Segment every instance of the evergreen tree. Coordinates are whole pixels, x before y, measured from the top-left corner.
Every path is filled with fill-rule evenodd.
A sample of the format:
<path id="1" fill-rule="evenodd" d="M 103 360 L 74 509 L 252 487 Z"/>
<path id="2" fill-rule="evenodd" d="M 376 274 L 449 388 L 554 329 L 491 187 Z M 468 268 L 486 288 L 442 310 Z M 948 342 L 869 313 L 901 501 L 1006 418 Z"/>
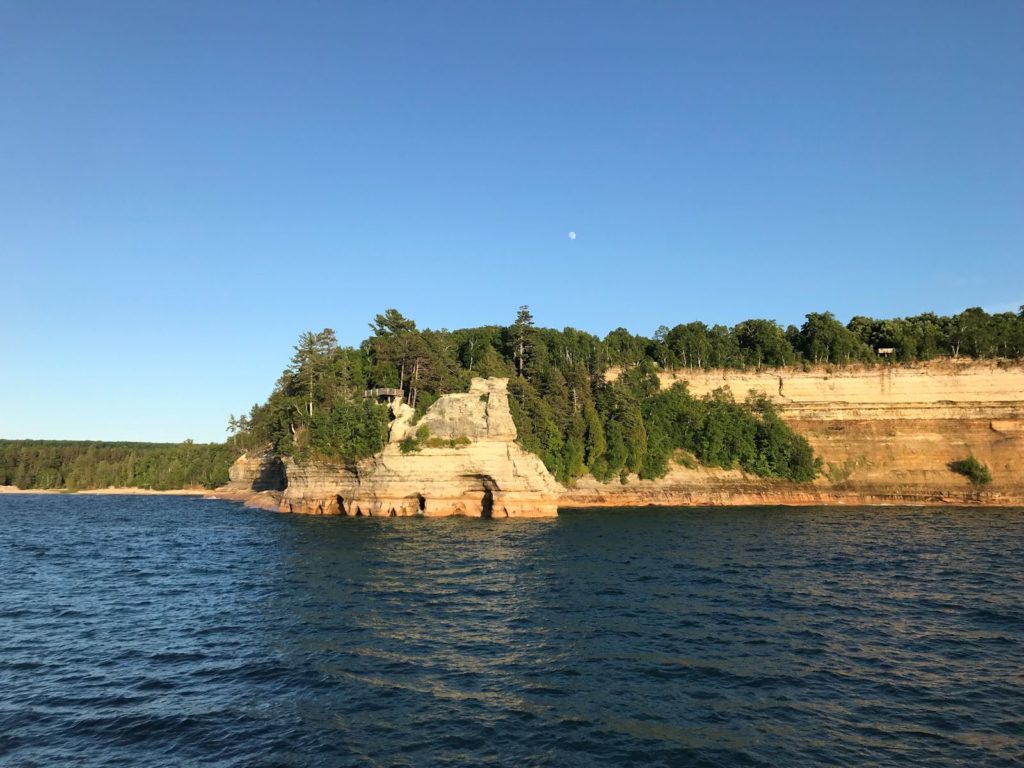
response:
<path id="1" fill-rule="evenodd" d="M 530 350 L 530 337 L 534 324 L 533 317 L 528 306 L 524 305 L 519 308 L 515 322 L 512 327 L 512 337 L 514 352 L 514 359 L 517 376 L 523 376 L 526 356 Z"/>

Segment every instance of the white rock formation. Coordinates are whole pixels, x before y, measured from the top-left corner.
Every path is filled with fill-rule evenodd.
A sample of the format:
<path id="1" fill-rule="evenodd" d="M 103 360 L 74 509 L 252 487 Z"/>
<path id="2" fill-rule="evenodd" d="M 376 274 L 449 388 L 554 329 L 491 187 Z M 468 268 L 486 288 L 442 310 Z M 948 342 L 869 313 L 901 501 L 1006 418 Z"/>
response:
<path id="1" fill-rule="evenodd" d="M 536 456 L 525 451 L 515 442 L 516 430 L 508 405 L 507 379 L 473 379 L 468 393 L 443 395 L 428 410 L 419 423 L 412 425 L 412 408 L 399 404 L 389 441 L 381 453 L 353 468 L 319 464 L 301 465 L 285 459 L 288 483 L 281 502 L 281 510 L 307 513 L 363 515 L 461 515 L 507 517 L 545 517 L 557 515 L 558 494 L 563 490 Z M 416 433 L 425 426 L 433 440 L 447 444 L 403 453 L 398 445 L 401 440 Z M 448 445 L 459 438 L 469 439 L 469 444 Z"/>

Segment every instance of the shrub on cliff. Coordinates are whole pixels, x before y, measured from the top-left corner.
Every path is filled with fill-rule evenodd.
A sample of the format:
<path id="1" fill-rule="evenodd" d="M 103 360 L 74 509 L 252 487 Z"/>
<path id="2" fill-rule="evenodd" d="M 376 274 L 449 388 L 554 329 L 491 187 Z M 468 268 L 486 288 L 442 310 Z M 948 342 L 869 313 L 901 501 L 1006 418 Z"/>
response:
<path id="1" fill-rule="evenodd" d="M 692 398 L 684 384 L 680 383 L 645 400 L 644 411 L 648 450 L 640 476 L 644 478 L 659 478 L 667 472 L 668 460 L 675 450 L 681 449 L 692 452 L 703 465 L 728 469 L 738 467 L 755 475 L 806 482 L 814 479 L 820 471 L 820 461 L 815 459 L 810 445 L 781 421 L 770 401 L 762 396 L 752 396 L 743 404 L 736 403 L 728 389 L 722 388 L 701 399 Z"/>
<path id="2" fill-rule="evenodd" d="M 949 468 L 953 471 L 966 477 L 976 485 L 988 484 L 992 481 L 991 474 L 987 466 L 971 455 L 967 458 L 949 463 Z"/>

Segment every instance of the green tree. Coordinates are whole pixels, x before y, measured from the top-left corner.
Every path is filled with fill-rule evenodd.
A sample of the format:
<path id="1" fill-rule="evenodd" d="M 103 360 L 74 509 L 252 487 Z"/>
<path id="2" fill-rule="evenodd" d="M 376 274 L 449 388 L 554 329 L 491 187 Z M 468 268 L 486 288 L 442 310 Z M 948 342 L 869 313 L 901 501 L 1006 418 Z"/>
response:
<path id="1" fill-rule="evenodd" d="M 873 352 L 852 332 L 838 322 L 831 312 L 807 314 L 806 321 L 799 331 L 799 348 L 807 359 L 815 363 L 826 363 L 847 364 L 854 361 L 872 359 Z"/>
<path id="2" fill-rule="evenodd" d="M 531 348 L 530 341 L 534 324 L 534 320 L 527 304 L 519 307 L 515 322 L 511 330 L 514 352 L 514 358 L 517 376 L 522 377 L 525 365 L 526 357 Z"/>
<path id="3" fill-rule="evenodd" d="M 313 416 L 317 394 L 316 389 L 323 376 L 326 363 L 338 348 L 335 332 L 328 327 L 317 333 L 305 332 L 300 337 L 291 361 L 289 372 L 298 380 L 302 380 L 306 394 L 306 412 L 309 417 Z"/>
<path id="4" fill-rule="evenodd" d="M 405 317 L 395 309 L 391 308 L 375 316 L 375 322 L 369 325 L 375 334 L 369 342 L 370 351 L 378 366 L 393 366 L 398 375 L 397 387 L 406 391 L 406 376 L 412 372 L 413 362 L 419 351 L 419 340 L 415 322 Z M 381 382 L 382 387 L 388 385 Z"/>
<path id="5" fill-rule="evenodd" d="M 752 365 L 759 369 L 763 366 L 779 367 L 791 364 L 796 356 L 781 327 L 772 320 L 749 319 L 738 324 L 733 329 L 733 335 L 747 365 Z"/>

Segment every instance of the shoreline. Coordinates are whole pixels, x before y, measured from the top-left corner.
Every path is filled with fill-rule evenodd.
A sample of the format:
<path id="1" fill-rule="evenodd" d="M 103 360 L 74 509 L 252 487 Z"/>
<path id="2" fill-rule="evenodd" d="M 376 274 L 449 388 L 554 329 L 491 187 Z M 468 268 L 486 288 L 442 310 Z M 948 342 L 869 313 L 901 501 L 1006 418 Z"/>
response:
<path id="1" fill-rule="evenodd" d="M 1024 507 L 1024 498 L 1004 493 L 954 493 L 936 494 L 874 490 L 870 491 L 835 490 L 815 493 L 769 492 L 740 491 L 732 493 L 720 488 L 715 491 L 664 492 L 645 498 L 644 493 L 624 494 L 576 493 L 570 491 L 558 499 L 556 515 L 564 510 L 580 511 L 592 509 L 711 508 L 777 507 L 781 508 L 836 507 L 865 507 L 876 508 L 899 507 L 935 508 L 968 507 L 1003 509 Z M 199 488 L 160 490 L 131 487 L 115 487 L 73 491 L 61 489 L 21 489 L 14 486 L 0 486 L 0 496 L 6 495 L 177 496 L 199 497 L 240 503 L 247 507 L 286 514 L 340 516 L 337 512 L 321 513 L 298 504 L 291 511 L 282 508 L 285 500 L 280 492 L 256 492 L 225 487 L 214 489 Z M 477 516 L 469 513 L 461 515 L 428 515 L 428 517 Z M 380 516 L 368 511 L 367 517 Z"/>
<path id="2" fill-rule="evenodd" d="M 211 493 L 214 489 L 198 488 L 160 490 L 133 487 L 110 487 L 98 489 L 82 489 L 78 490 L 62 489 L 22 489 L 16 486 L 0 486 L 0 495 L 54 494 L 71 495 L 163 495 L 186 496 L 205 496 Z"/>
<path id="3" fill-rule="evenodd" d="M 859 507 L 875 508 L 912 507 L 924 509 L 959 508 L 1024 509 L 1024 497 L 1015 494 L 993 493 L 948 493 L 944 494 L 872 491 L 868 492 L 849 491 L 817 494 L 726 492 L 665 493 L 646 498 L 640 495 L 614 497 L 589 494 L 574 497 L 569 493 L 559 498 L 555 515 L 513 515 L 509 517 L 523 519 L 550 519 L 565 511 L 580 511 L 602 509 L 640 510 L 662 508 L 801 508 L 824 507 L 828 508 Z M 243 503 L 245 507 L 279 513 L 309 516 L 345 516 L 329 506 L 312 503 L 289 503 L 282 493 L 273 491 L 249 492 L 242 490 L 213 490 L 206 497 Z M 429 515 L 425 517 L 480 517 L 467 511 L 455 514 Z M 365 517 L 388 517 L 379 510 L 368 505 Z M 494 519 L 502 519 L 504 515 L 493 515 Z"/>

